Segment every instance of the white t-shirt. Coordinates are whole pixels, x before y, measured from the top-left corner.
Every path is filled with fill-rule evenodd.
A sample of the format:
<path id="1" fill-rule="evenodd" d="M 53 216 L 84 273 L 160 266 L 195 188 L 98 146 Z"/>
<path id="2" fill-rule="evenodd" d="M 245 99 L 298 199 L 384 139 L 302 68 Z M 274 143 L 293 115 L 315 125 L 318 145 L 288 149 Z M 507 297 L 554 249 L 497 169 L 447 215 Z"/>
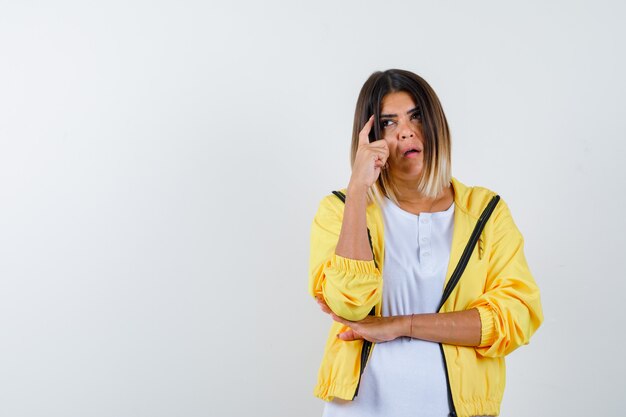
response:
<path id="1" fill-rule="evenodd" d="M 323 417 L 355 417 L 382 416 L 405 417 L 446 417 L 449 413 L 445 369 L 439 344 L 405 337 L 374 345 L 371 356 L 362 375 L 357 397 L 352 401 L 336 399 L 325 405 Z M 385 231 L 385 254 L 383 274 L 383 316 L 407 315 L 417 313 L 435 313 L 441 298 L 449 260 L 453 231 L 454 203 L 446 211 L 416 215 L 405 211 L 386 198 L 382 207 Z"/>

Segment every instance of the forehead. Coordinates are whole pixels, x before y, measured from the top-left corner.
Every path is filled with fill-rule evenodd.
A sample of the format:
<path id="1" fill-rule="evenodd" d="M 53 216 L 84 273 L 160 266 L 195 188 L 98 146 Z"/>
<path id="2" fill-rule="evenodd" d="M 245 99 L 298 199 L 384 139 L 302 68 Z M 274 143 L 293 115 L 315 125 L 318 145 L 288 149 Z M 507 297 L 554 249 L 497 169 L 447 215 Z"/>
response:
<path id="1" fill-rule="evenodd" d="M 396 113 L 392 110 L 395 110 L 400 112 L 409 110 L 414 108 L 416 104 L 412 97 L 409 93 L 402 91 L 398 92 L 393 92 L 388 94 L 383 97 L 381 104 L 382 109 L 381 109 L 383 113 Z"/>

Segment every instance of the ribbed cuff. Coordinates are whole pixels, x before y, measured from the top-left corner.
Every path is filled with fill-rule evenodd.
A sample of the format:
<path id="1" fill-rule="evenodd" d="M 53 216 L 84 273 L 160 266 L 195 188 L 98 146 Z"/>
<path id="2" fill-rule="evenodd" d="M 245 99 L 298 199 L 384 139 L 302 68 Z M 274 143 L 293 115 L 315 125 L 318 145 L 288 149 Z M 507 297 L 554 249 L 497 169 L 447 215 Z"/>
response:
<path id="1" fill-rule="evenodd" d="M 349 273 L 364 274 L 373 274 L 377 275 L 379 272 L 377 269 L 373 260 L 366 261 L 364 260 L 358 260 L 347 258 L 334 254 L 330 261 L 330 267 L 337 270 L 344 271 Z"/>
<path id="2" fill-rule="evenodd" d="M 496 331 L 495 318 L 495 313 L 492 308 L 488 305 L 481 305 L 476 307 L 479 313 L 481 322 L 481 341 L 479 347 L 490 346 L 495 342 L 497 335 Z"/>

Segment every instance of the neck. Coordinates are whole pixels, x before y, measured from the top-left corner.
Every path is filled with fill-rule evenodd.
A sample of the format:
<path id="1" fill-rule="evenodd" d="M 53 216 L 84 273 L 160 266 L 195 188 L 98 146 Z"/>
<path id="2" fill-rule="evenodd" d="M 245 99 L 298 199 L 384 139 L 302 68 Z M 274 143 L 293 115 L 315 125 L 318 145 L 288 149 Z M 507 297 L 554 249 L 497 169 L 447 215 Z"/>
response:
<path id="1" fill-rule="evenodd" d="M 395 187 L 396 197 L 400 205 L 405 209 L 412 212 L 417 213 L 424 211 L 429 212 L 433 211 L 433 207 L 440 209 L 444 209 L 450 206 L 454 197 L 453 191 L 451 185 L 444 187 L 440 193 L 434 198 L 425 196 L 417 190 L 419 180 L 414 178 L 398 178 L 393 176 L 392 180 Z"/>
<path id="2" fill-rule="evenodd" d="M 403 203 L 419 205 L 432 203 L 437 198 L 428 197 L 418 191 L 417 191 L 419 179 L 413 178 L 400 178 L 393 176 L 393 183 L 395 187 L 396 195 L 398 201 Z M 440 195 L 436 196 L 440 198 Z"/>

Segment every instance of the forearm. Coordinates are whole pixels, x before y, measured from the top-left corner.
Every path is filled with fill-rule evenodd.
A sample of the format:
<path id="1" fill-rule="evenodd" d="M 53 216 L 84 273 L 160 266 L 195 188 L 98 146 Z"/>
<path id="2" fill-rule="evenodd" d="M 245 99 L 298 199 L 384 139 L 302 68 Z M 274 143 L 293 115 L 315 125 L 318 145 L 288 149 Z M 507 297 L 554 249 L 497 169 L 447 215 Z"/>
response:
<path id="1" fill-rule="evenodd" d="M 412 337 L 412 338 L 447 344 L 463 346 L 479 346 L 481 341 L 481 323 L 479 313 L 477 309 L 472 309 L 468 310 L 448 313 L 415 314 L 411 320 L 411 315 L 401 316 L 401 319 L 397 325 L 400 336 Z"/>
<path id="2" fill-rule="evenodd" d="M 335 251 L 336 254 L 345 258 L 368 261 L 373 259 L 373 257 L 367 234 L 366 210 L 367 202 L 367 187 L 348 187 L 341 230 L 337 245 Z"/>

